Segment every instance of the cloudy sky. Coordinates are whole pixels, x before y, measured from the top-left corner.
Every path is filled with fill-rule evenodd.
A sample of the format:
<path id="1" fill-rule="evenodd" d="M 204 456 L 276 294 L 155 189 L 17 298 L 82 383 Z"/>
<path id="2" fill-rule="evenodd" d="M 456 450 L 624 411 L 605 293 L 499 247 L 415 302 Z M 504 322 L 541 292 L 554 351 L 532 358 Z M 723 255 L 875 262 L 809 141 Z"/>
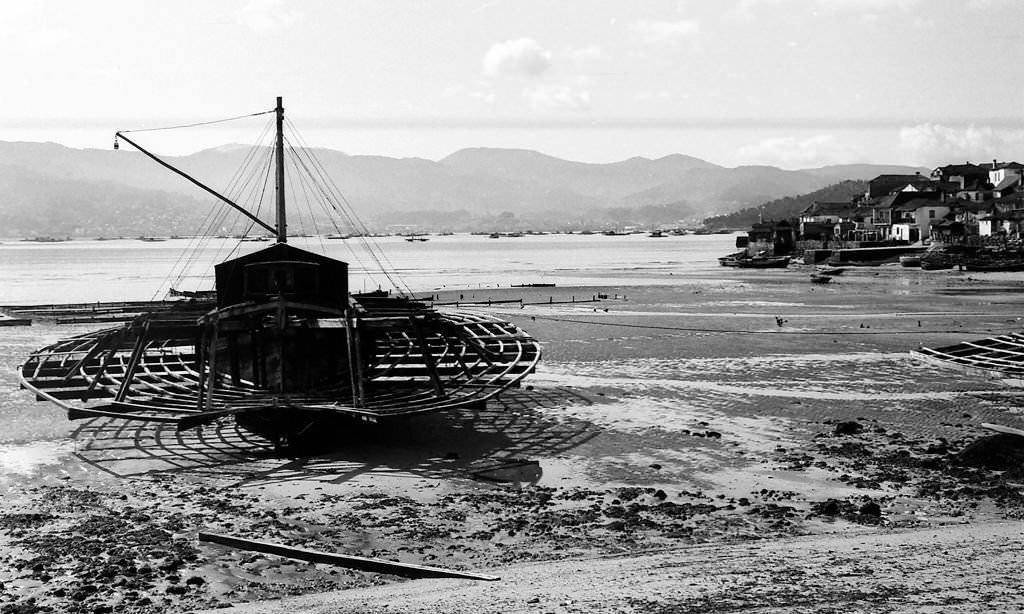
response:
<path id="1" fill-rule="evenodd" d="M 439 159 L 465 146 L 525 147 L 572 160 L 597 162 L 685 153 L 727 166 L 765 164 L 794 168 L 853 162 L 932 164 L 962 160 L 1024 159 L 1024 4 L 1016 0 L 547 0 L 123 0 L 5 1 L 0 28 L 0 140 L 52 141 L 75 147 L 110 147 L 113 131 L 228 117 L 272 108 L 275 95 L 284 95 L 288 116 L 308 143 L 352 153 Z M 225 143 L 253 141 L 262 125 L 155 133 L 144 141 L 163 153 L 186 153 Z"/>

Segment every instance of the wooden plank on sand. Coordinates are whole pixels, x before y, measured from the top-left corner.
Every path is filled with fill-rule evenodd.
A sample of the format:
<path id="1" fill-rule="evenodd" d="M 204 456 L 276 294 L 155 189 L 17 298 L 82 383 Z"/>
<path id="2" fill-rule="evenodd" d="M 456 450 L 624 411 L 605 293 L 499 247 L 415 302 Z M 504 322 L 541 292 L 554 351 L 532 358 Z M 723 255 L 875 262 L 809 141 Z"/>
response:
<path id="1" fill-rule="evenodd" d="M 1024 437 L 1024 430 L 997 424 L 987 423 L 982 423 L 981 426 L 997 432 Z"/>
<path id="2" fill-rule="evenodd" d="M 335 554 L 297 548 L 276 544 L 211 533 L 199 532 L 198 541 L 215 543 L 242 549 L 276 555 L 310 562 L 328 564 L 367 571 L 413 578 L 454 578 L 495 581 L 500 577 L 434 567 L 355 556 Z"/>

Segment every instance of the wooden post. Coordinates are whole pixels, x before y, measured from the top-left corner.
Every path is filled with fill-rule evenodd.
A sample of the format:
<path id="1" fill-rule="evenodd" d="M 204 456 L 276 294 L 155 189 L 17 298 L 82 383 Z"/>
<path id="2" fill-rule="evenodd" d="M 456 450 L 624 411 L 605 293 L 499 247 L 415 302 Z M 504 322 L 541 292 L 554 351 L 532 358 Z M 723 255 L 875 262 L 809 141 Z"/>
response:
<path id="1" fill-rule="evenodd" d="M 423 353 L 424 361 L 436 392 L 438 396 L 443 398 L 445 394 L 444 388 L 437 372 L 437 365 L 431 352 L 425 336 L 422 329 L 421 323 L 413 317 L 409 318 Z"/>
<path id="2" fill-rule="evenodd" d="M 121 384 L 115 397 L 115 402 L 123 402 L 129 390 L 131 381 L 137 368 L 144 350 L 151 320 L 147 320 L 143 328 L 140 332 L 126 371 L 123 376 Z"/>
<path id="3" fill-rule="evenodd" d="M 210 411 L 212 408 L 214 388 L 217 368 L 216 367 L 216 358 L 218 338 L 218 319 L 214 317 L 212 325 L 212 333 L 210 337 L 207 365 L 208 373 L 207 383 L 206 387 L 207 391 L 205 399 L 205 411 Z"/>
<path id="4" fill-rule="evenodd" d="M 355 381 L 355 386 L 353 389 L 353 405 L 356 407 L 363 407 L 365 403 L 365 377 L 363 371 L 361 345 L 361 337 L 359 331 L 359 322 L 354 315 L 346 319 L 349 325 L 350 341 L 350 370 Z"/>
<path id="5" fill-rule="evenodd" d="M 198 386 L 197 405 L 196 409 L 202 411 L 204 404 L 206 391 L 205 385 L 206 351 L 207 327 L 204 323 L 198 342 L 196 345 L 195 352 L 197 359 Z"/>
<path id="6" fill-rule="evenodd" d="M 499 580 L 499 577 L 427 566 L 388 561 L 370 558 L 321 552 L 290 547 L 278 544 L 245 539 L 224 535 L 202 532 L 198 533 L 199 542 L 208 542 L 251 551 L 259 552 L 316 563 L 329 564 L 372 572 L 396 575 L 413 578 L 458 578 L 491 581 Z"/>
<path id="7" fill-rule="evenodd" d="M 104 357 L 99 369 L 92 379 L 89 385 L 81 397 L 81 401 L 87 401 L 103 376 L 106 370 L 119 348 L 119 346 L 124 337 L 127 327 L 124 327 L 117 335 L 108 352 Z"/>

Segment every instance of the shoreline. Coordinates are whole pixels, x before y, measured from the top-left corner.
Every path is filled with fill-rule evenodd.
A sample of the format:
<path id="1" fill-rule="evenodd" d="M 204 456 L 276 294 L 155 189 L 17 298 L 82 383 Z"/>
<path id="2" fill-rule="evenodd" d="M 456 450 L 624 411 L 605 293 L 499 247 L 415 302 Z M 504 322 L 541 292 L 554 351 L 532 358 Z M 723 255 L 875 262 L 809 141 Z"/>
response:
<path id="1" fill-rule="evenodd" d="M 1001 281 L 969 281 L 959 276 L 905 278 L 900 293 L 879 285 L 873 271 L 853 274 L 825 292 L 811 288 L 802 275 L 744 276 L 740 285 L 679 278 L 674 285 L 631 286 L 625 300 L 574 306 L 503 308 L 502 312 L 543 341 L 545 356 L 537 373 L 484 410 L 431 415 L 380 428 L 355 428 L 339 435 L 338 450 L 304 458 L 275 458 L 270 445 L 225 422 L 178 434 L 172 428 L 99 419 L 67 423 L 60 412 L 13 390 L 0 401 L 40 434 L 59 462 L 16 473 L 0 452 L 6 496 L 0 514 L 2 605 L 91 610 L 181 612 L 348 588 L 392 594 L 421 584 L 196 543 L 197 531 L 211 531 L 320 550 L 485 572 L 545 559 L 556 569 L 611 554 L 775 544 L 836 531 L 851 538 L 930 528 L 942 531 L 1024 517 L 1024 496 L 998 471 L 965 464 L 971 445 L 990 437 L 983 421 L 1024 427 L 1018 391 L 987 380 L 918 364 L 907 352 L 922 343 L 948 343 L 1015 326 L 1024 295 Z M 495 483 L 475 476 L 497 462 L 519 459 L 538 462 Z M 517 288 L 503 291 L 535 296 L 601 292 L 607 285 L 570 288 Z M 4 351 L 22 350 L 37 334 L 10 338 Z M 660 612 L 658 602 L 628 605 L 622 611 Z M 32 332 L 58 336 L 72 330 L 50 326 Z M 573 602 L 586 605 L 586 586 L 578 586 Z M 848 423 L 860 424 L 858 432 L 838 433 Z M 998 585 L 995 568 L 981 569 Z M 20 356 L 2 356 L 2 362 L 15 365 Z"/>

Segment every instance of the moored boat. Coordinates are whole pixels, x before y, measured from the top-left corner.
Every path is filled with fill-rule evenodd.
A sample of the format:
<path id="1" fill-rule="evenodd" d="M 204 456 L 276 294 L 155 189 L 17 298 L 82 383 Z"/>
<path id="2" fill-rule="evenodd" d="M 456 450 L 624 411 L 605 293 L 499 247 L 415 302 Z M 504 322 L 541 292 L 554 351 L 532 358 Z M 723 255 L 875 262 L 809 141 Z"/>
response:
<path id="1" fill-rule="evenodd" d="M 967 271 L 976 272 L 1017 272 L 1024 271 L 1024 261 L 1020 260 L 966 260 L 963 264 L 963 269 Z"/>
<path id="2" fill-rule="evenodd" d="M 735 266 L 742 268 L 786 268 L 790 263 L 790 256 L 753 256 L 753 257 L 737 259 Z"/>
<path id="3" fill-rule="evenodd" d="M 816 274 L 832 277 L 842 275 L 846 269 L 842 267 L 824 266 L 819 266 L 816 270 Z"/>
<path id="4" fill-rule="evenodd" d="M 920 268 L 921 266 L 921 255 L 904 255 L 899 257 L 899 262 L 902 267 L 906 267 L 911 268 L 911 267 Z"/>

